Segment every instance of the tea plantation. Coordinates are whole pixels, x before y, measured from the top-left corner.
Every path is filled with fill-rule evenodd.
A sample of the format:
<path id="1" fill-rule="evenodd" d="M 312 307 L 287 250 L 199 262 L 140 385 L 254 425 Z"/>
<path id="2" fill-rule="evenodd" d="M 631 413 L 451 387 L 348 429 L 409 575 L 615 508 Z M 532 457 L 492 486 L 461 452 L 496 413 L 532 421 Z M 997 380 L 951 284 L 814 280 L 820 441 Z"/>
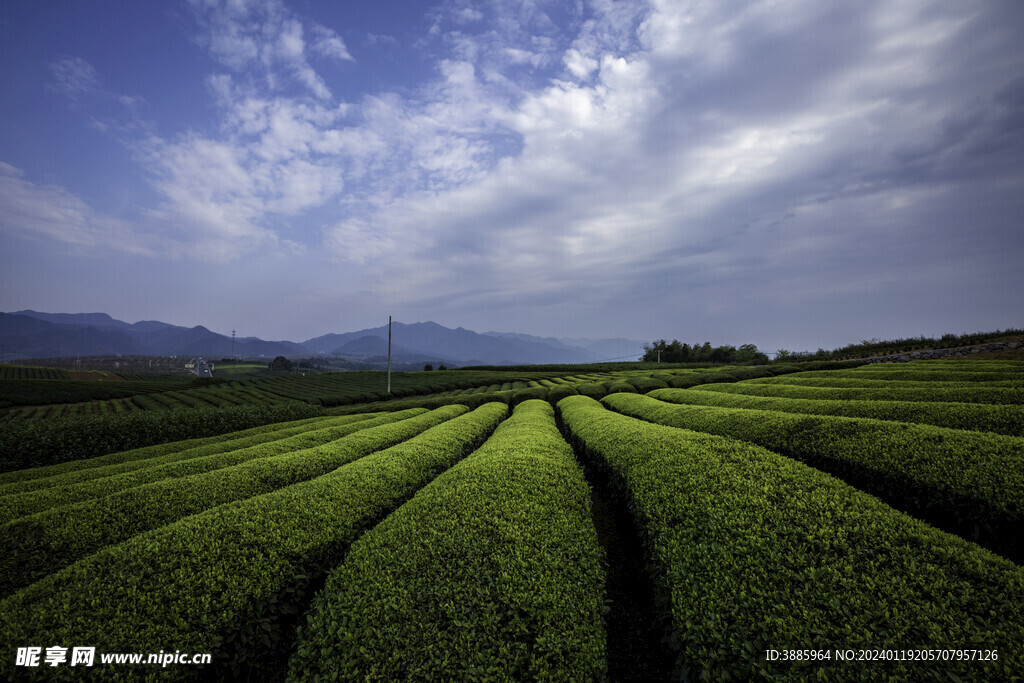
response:
<path id="1" fill-rule="evenodd" d="M 747 367 L 406 372 L 389 398 L 369 373 L 239 380 L 211 386 L 162 386 L 143 381 L 67 384 L 66 403 L 25 400 L 58 395 L 58 374 L 7 371 L 9 415 L 0 421 L 4 464 L 0 486 L 0 680 L 396 680 L 593 681 L 633 679 L 712 680 L 1021 680 L 1024 656 L 1024 361 L 950 360 L 868 365 L 828 363 Z M 82 395 L 93 405 L 135 407 L 90 417 L 97 434 L 106 420 L 146 419 L 121 429 L 151 430 L 148 439 L 93 438 L 39 415 L 57 405 L 64 420 L 83 420 Z M 631 640 L 616 623 L 632 609 L 655 636 Z M 92 666 L 71 656 L 80 647 L 95 648 Z M 636 586 L 631 598 L 612 588 L 624 576 Z M 113 655 L 142 654 L 142 663 L 107 661 Z M 625 520 L 624 533 L 606 521 L 610 509 Z M 633 539 L 636 558 L 624 552 L 623 534 Z M 209 663 L 190 663 L 194 654 L 210 654 Z M 171 408 L 172 400 L 210 405 Z"/>

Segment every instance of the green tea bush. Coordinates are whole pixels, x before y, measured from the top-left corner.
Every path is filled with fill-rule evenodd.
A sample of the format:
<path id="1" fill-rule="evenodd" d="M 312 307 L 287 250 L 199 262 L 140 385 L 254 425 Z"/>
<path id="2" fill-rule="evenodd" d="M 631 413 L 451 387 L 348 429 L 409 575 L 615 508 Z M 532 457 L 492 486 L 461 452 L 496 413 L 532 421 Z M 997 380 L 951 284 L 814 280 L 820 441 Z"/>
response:
<path id="1" fill-rule="evenodd" d="M 743 382 L 729 385 L 714 384 L 700 387 L 700 391 L 711 391 L 763 396 L 774 396 L 795 398 L 841 400 L 921 401 L 1019 405 L 1024 403 L 1024 388 L 966 386 L 957 388 L 935 387 L 904 388 L 881 385 L 875 388 L 854 387 L 802 386 L 779 384 L 758 384 Z"/>
<path id="2" fill-rule="evenodd" d="M 54 507 L 106 496 L 155 481 L 185 477 L 239 464 L 246 461 L 309 448 L 330 442 L 363 428 L 401 419 L 393 414 L 371 421 L 362 415 L 322 418 L 316 423 L 293 429 L 270 431 L 175 453 L 164 457 L 126 463 L 137 466 L 127 470 L 124 464 L 92 469 L 18 483 L 24 490 L 0 497 L 0 523 Z"/>
<path id="3" fill-rule="evenodd" d="M 587 459 L 608 472 L 624 494 L 643 537 L 650 569 L 656 578 L 660 609 L 672 632 L 670 645 L 677 654 L 677 674 L 681 680 L 1013 680 L 1024 668 L 1024 621 L 1024 569 L 1000 557 L 901 513 L 826 474 L 747 442 L 644 422 L 611 412 L 592 399 L 583 396 L 566 398 L 558 406 L 564 425 Z M 895 659 L 837 661 L 836 650 L 923 650 L 948 648 L 984 649 L 997 658 L 951 661 Z M 828 653 L 829 659 L 767 661 L 765 651 L 792 648 Z M 622 401 L 651 399 L 621 395 L 605 399 Z"/>
<path id="4" fill-rule="evenodd" d="M 0 558 L 0 595 L 6 594 L 104 547 L 222 504 L 259 495 L 319 476 L 353 460 L 411 438 L 429 428 L 468 411 L 465 406 L 449 406 L 430 413 L 395 413 L 349 425 L 349 435 L 327 444 L 277 455 L 272 443 L 256 447 L 265 450 L 267 457 L 251 459 L 240 464 L 186 477 L 154 482 L 95 499 L 58 507 L 11 521 L 0 528 L 0 533 L 13 541 L 12 551 Z M 229 453 L 211 458 L 231 457 Z"/>
<path id="5" fill-rule="evenodd" d="M 548 393 L 547 400 L 553 405 L 563 398 L 573 395 L 577 395 L 578 391 L 574 386 L 565 385 L 561 385 L 551 389 Z"/>
<path id="6" fill-rule="evenodd" d="M 796 414 L 762 410 L 669 404 L 648 396 L 610 395 L 601 400 L 617 412 L 660 424 L 740 439 L 816 466 L 903 509 L 1018 560 L 1024 547 L 1024 438 L 862 418 Z"/>
<path id="7" fill-rule="evenodd" d="M 315 601 L 290 663 L 289 680 L 487 680 L 601 680 L 605 669 L 605 638 L 601 615 L 604 605 L 602 559 L 589 509 L 589 489 L 570 449 L 555 425 L 550 404 L 534 400 L 522 402 L 479 450 L 440 476 L 353 545 L 343 564 L 333 572 Z"/>
<path id="8" fill-rule="evenodd" d="M 668 389 L 650 392 L 650 397 L 672 403 L 766 410 L 795 413 L 857 417 L 924 424 L 963 430 L 986 431 L 1015 436 L 1024 436 L 1024 405 L 1006 405 L 895 401 L 821 400 L 755 396 L 740 394 L 680 389 Z"/>
<path id="9" fill-rule="evenodd" d="M 613 381 L 606 384 L 609 395 L 615 393 L 636 393 L 637 389 L 630 383 L 623 381 Z"/>
<path id="10" fill-rule="evenodd" d="M 663 388 L 667 388 L 669 385 L 665 382 L 659 379 L 639 377 L 631 378 L 625 381 L 633 386 L 638 393 L 646 393 L 653 390 Z"/>
<path id="11" fill-rule="evenodd" d="M 211 679 L 241 678 L 282 647 L 286 632 L 282 619 L 300 614 L 312 582 L 336 565 L 357 537 L 482 443 L 508 412 L 504 404 L 490 404 L 431 428 L 408 441 L 349 463 L 322 476 L 249 499 L 222 505 L 106 548 L 57 573 L 48 576 L 0 602 L 0 641 L 7 643 L 88 643 L 101 652 L 154 652 L 171 647 L 186 652 L 211 652 L 214 664 L 206 669 L 180 667 L 174 674 Z M 0 659 L 0 678 L 11 680 L 25 673 L 12 656 Z M 104 667 L 106 675 L 130 676 L 131 668 Z M 45 672 L 50 676 L 74 676 L 71 666 Z"/>
<path id="12" fill-rule="evenodd" d="M 5 422 L 0 434 L 0 473 L 89 458 L 150 445 L 218 435 L 266 424 L 325 415 L 321 407 L 295 402 L 275 405 L 252 405 L 236 407 L 147 411 L 107 415 L 80 416 L 28 421 L 14 420 Z"/>
<path id="13" fill-rule="evenodd" d="M 577 393 L 594 398 L 600 398 L 607 394 L 607 388 L 602 384 L 595 382 L 587 382 L 575 386 Z"/>
<path id="14" fill-rule="evenodd" d="M 535 399 L 545 400 L 548 395 L 549 389 L 544 387 L 530 387 L 532 388 L 518 389 L 513 392 L 509 401 L 509 405 L 513 407 L 525 401 Z"/>
<path id="15" fill-rule="evenodd" d="M 855 388 L 939 389 L 944 388 L 950 389 L 963 388 L 1021 388 L 1024 384 L 1016 380 L 1005 380 L 982 382 L 967 380 L 919 380 L 903 379 L 899 380 L 865 377 L 863 373 L 859 376 L 837 376 L 833 373 L 801 373 L 792 375 L 760 378 L 749 380 L 750 384 L 786 385 L 816 387 Z"/>

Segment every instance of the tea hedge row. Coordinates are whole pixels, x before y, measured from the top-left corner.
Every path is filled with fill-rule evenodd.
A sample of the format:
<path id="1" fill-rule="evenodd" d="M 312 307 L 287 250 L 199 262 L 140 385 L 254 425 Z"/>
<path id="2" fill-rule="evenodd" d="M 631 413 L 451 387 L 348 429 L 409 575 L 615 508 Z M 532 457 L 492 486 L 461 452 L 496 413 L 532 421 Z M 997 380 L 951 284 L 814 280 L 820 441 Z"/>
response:
<path id="1" fill-rule="evenodd" d="M 960 388 L 902 388 L 882 386 L 878 388 L 827 387 L 757 384 L 743 382 L 736 384 L 714 384 L 701 386 L 698 390 L 764 396 L 836 400 L 863 400 L 997 404 L 1024 405 L 1024 389 L 999 387 L 991 388 L 977 386 Z"/>
<path id="2" fill-rule="evenodd" d="M 60 369 L 36 366 L 25 366 L 4 364 L 0 366 L 0 379 L 29 379 L 33 380 L 44 379 L 68 379 L 67 371 Z"/>
<path id="3" fill-rule="evenodd" d="M 610 395 L 601 400 L 617 412 L 660 424 L 730 437 L 756 444 L 824 470 L 911 513 L 1020 561 L 1024 536 L 1024 438 L 860 418 L 789 414 L 773 411 L 669 404 L 646 395 Z"/>
<path id="4" fill-rule="evenodd" d="M 835 376 L 827 372 L 824 376 L 805 377 L 801 375 L 791 375 L 750 379 L 745 383 L 756 384 L 806 386 L 844 388 L 882 388 L 905 389 L 979 389 L 1000 388 L 1009 389 L 1022 387 L 1022 383 L 1017 380 L 1004 380 L 980 382 L 969 380 L 949 380 L 945 381 L 878 379 L 861 376 Z"/>
<path id="5" fill-rule="evenodd" d="M 1005 559 L 898 512 L 875 499 L 823 473 L 759 447 L 736 440 L 647 423 L 609 411 L 588 397 L 569 397 L 557 406 L 567 429 L 589 459 L 608 469 L 621 486 L 643 535 L 659 588 L 662 610 L 670 624 L 679 677 L 716 680 L 780 679 L 785 680 L 956 680 L 955 676 L 979 680 L 1008 680 L 1024 669 L 1024 625 L 1018 617 L 1024 609 L 1024 570 Z M 769 649 L 798 648 L 832 653 L 838 650 L 981 648 L 997 651 L 998 659 L 986 661 L 766 661 L 765 652 Z"/>
<path id="6" fill-rule="evenodd" d="M 0 601 L 0 642 L 21 644 L 88 643 L 105 652 L 156 652 L 171 646 L 184 652 L 212 652 L 213 671 L 181 666 L 173 672 L 179 676 L 243 676 L 280 648 L 284 636 L 280 615 L 295 614 L 302 606 L 311 581 L 336 564 L 354 539 L 438 475 L 478 446 L 508 413 L 505 404 L 493 404 L 445 422 L 401 444 L 357 460 L 320 477 L 253 498 L 220 506 L 105 549 Z M 0 658 L 0 678 L 11 679 L 26 672 L 10 657 Z M 73 677 L 72 667 L 56 667 L 43 675 Z"/>
<path id="7" fill-rule="evenodd" d="M 51 419 L 44 421 L 5 421 L 0 432 L 0 472 L 36 467 L 89 458 L 150 445 L 225 434 L 264 424 L 321 416 L 325 414 L 320 406 L 294 402 L 271 406 L 257 405 L 218 409 L 158 411 Z"/>
<path id="8" fill-rule="evenodd" d="M 290 680 L 601 680 L 605 671 L 605 636 L 601 619 L 604 602 L 602 558 L 590 513 L 589 489 L 569 447 L 556 427 L 550 404 L 533 400 L 522 403 L 482 447 L 437 479 L 357 541 L 314 602 L 290 664 Z"/>
<path id="9" fill-rule="evenodd" d="M 259 495 L 319 476 L 363 456 L 406 440 L 433 426 L 466 412 L 463 406 L 452 406 L 423 414 L 395 413 L 350 425 L 351 434 L 334 442 L 282 455 L 275 455 L 272 448 L 266 449 L 268 456 L 212 471 L 181 478 L 154 482 L 99 498 L 54 508 L 14 520 L 0 527 L 0 532 L 11 541 L 12 550 L 0 559 L 0 595 L 6 594 L 59 569 L 101 548 L 222 504 Z M 230 453 L 210 457 L 229 459 Z"/>
<path id="10" fill-rule="evenodd" d="M 111 468 L 110 473 L 117 473 L 117 467 L 125 471 L 148 466 L 147 460 L 170 456 L 195 448 L 202 448 L 219 444 L 230 451 L 229 442 L 257 434 L 283 429 L 300 428 L 306 424 L 323 419 L 323 415 L 282 422 L 272 422 L 242 430 L 208 437 L 186 439 L 131 449 L 94 457 L 67 461 L 61 463 L 0 473 L 0 493 L 17 492 L 45 486 L 48 480 L 60 481 L 60 477 L 71 475 L 84 479 L 108 476 L 106 468 Z"/>
<path id="11" fill-rule="evenodd" d="M 996 405 L 930 402 L 790 399 L 778 397 L 767 397 L 684 389 L 664 389 L 650 392 L 651 397 L 671 403 L 768 410 L 781 412 L 868 418 L 924 424 L 962 430 L 985 431 L 1014 436 L 1024 436 L 1024 405 Z"/>
<path id="12" fill-rule="evenodd" d="M 354 417 L 321 418 L 318 424 L 280 431 L 274 431 L 183 452 L 148 461 L 150 466 L 85 481 L 73 481 L 76 477 L 67 475 L 46 480 L 46 487 L 0 497 L 0 523 L 55 507 L 106 496 L 153 482 L 190 476 L 240 464 L 247 461 L 315 447 L 341 438 L 357 430 L 391 422 L 400 418 L 396 413 L 374 419 Z M 53 485 L 53 479 L 58 479 L 57 485 Z"/>
<path id="13" fill-rule="evenodd" d="M 904 381 L 927 382 L 981 382 L 986 383 L 1012 381 L 1024 381 L 1024 373 L 1008 367 L 1004 370 L 975 370 L 939 369 L 934 366 L 912 369 L 879 367 L 883 364 L 879 364 L 872 366 L 863 366 L 854 370 L 816 371 L 800 373 L 789 378 L 836 378 L 881 380 L 895 382 Z"/>
<path id="14" fill-rule="evenodd" d="M 336 422 L 330 417 L 316 417 L 294 421 L 269 424 L 223 435 L 201 439 L 191 439 L 135 449 L 84 460 L 72 461 L 58 465 L 17 471 L 0 475 L 0 480 L 5 476 L 21 475 L 21 479 L 0 483 L 0 496 L 40 490 L 51 487 L 77 484 L 92 480 L 188 459 L 231 451 L 240 447 L 287 437 L 315 428 L 344 422 Z M 381 413 L 360 413 L 357 419 L 367 419 Z"/>

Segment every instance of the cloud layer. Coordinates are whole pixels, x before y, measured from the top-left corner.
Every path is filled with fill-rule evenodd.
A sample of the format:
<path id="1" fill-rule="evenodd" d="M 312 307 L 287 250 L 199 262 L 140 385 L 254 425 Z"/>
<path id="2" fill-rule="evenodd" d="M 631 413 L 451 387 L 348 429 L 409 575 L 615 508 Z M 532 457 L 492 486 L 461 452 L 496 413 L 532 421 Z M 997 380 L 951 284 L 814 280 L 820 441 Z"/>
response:
<path id="1" fill-rule="evenodd" d="M 650 329 L 659 314 L 717 321 L 737 310 L 791 313 L 797 305 L 813 310 L 890 291 L 945 296 L 1006 278 L 1022 283 L 1011 262 L 1022 255 L 1019 221 L 1024 205 L 1024 56 L 1016 32 L 1024 13 L 1016 3 L 859 2 L 622 0 L 445 2 L 426 11 L 416 43 L 404 47 L 391 36 L 402 28 L 357 34 L 304 17 L 280 0 L 189 0 L 192 40 L 212 61 L 204 83 L 215 122 L 169 132 L 127 127 L 119 140 L 130 150 L 158 200 L 137 208 L 133 221 L 101 215 L 68 191 L 32 183 L 11 165 L 0 167 L 6 227 L 143 254 L 192 254 L 227 265 L 269 248 L 296 254 L 314 252 L 345 268 L 350 285 L 372 283 L 373 298 L 407 310 L 439 310 L 488 321 L 500 309 L 551 324 L 569 307 L 592 328 L 606 311 L 617 311 L 632 328 Z M 82 57 L 63 57 L 51 64 L 51 88 L 75 100 L 102 89 L 102 75 Z M 364 70 L 379 71 L 381 50 L 428 62 L 430 78 L 410 84 L 399 75 L 357 89 L 351 84 Z"/>

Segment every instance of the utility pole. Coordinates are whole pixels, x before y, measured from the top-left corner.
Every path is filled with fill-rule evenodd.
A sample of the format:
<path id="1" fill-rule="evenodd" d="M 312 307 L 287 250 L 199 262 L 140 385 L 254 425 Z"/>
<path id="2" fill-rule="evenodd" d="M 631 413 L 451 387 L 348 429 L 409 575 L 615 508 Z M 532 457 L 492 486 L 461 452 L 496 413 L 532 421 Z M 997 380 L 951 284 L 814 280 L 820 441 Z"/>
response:
<path id="1" fill-rule="evenodd" d="M 231 354 L 232 362 L 236 361 L 235 360 L 235 350 L 234 352 L 235 344 L 235 339 L 236 331 L 232 329 L 232 341 Z"/>
<path id="2" fill-rule="evenodd" d="M 388 354 L 387 377 L 387 391 L 390 396 L 391 392 L 391 317 L 389 314 L 388 331 Z"/>
<path id="3" fill-rule="evenodd" d="M 657 352 L 658 355 L 657 359 L 657 361 L 660 365 L 660 356 L 661 352 L 660 348 Z"/>

